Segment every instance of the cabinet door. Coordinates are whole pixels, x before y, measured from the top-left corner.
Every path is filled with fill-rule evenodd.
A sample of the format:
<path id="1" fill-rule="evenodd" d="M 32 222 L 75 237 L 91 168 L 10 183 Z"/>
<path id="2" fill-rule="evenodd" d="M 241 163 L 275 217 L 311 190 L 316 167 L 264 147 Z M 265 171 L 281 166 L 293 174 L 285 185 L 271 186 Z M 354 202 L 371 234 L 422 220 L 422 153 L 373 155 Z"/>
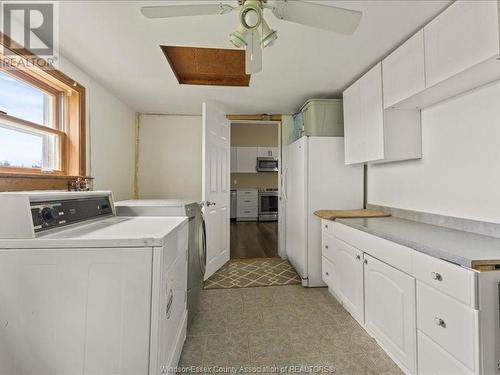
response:
<path id="1" fill-rule="evenodd" d="M 238 168 L 237 159 L 237 147 L 231 147 L 231 156 L 230 154 L 231 160 L 231 173 L 238 173 L 238 171 L 237 166 Z"/>
<path id="2" fill-rule="evenodd" d="M 382 76 L 381 63 L 379 63 L 364 75 L 360 80 L 360 97 L 361 119 L 361 128 L 364 133 L 365 147 L 365 159 L 362 161 L 372 161 L 384 159 L 384 118 L 382 88 Z"/>
<path id="3" fill-rule="evenodd" d="M 339 291 L 340 297 L 344 306 L 356 320 L 363 324 L 364 320 L 363 287 L 363 267 L 362 252 L 335 238 L 334 249 L 336 256 L 338 265 Z"/>
<path id="4" fill-rule="evenodd" d="M 365 318 L 366 328 L 377 340 L 398 362 L 412 373 L 416 371 L 416 328 L 415 305 L 415 279 L 396 269 L 364 253 L 365 261 L 364 273 L 365 301 Z"/>
<path id="5" fill-rule="evenodd" d="M 278 148 L 276 147 L 258 147 L 258 157 L 278 157 Z"/>
<path id="6" fill-rule="evenodd" d="M 430 87 L 452 76 L 492 57 L 499 53 L 499 31 L 498 27 L 499 5 L 497 1 L 457 1 L 448 8 L 424 28 L 426 77 L 426 87 Z"/>
<path id="7" fill-rule="evenodd" d="M 359 80 L 344 91 L 343 96 L 344 122 L 345 158 L 345 164 L 354 164 L 363 162 L 365 159 L 365 133 L 362 127 L 361 113 L 360 82 Z"/>
<path id="8" fill-rule="evenodd" d="M 279 147 L 273 147 L 271 148 L 272 156 L 272 157 L 277 158 L 281 157 L 280 156 L 280 151 Z"/>
<path id="9" fill-rule="evenodd" d="M 425 89 L 425 72 L 424 39 L 423 30 L 420 30 L 385 59 L 383 61 L 383 88 L 384 108 L 388 108 L 401 101 L 410 97 L 415 94 L 419 93 Z"/>
<path id="10" fill-rule="evenodd" d="M 256 169 L 257 151 L 257 147 L 237 147 L 237 167 L 238 173 L 257 173 Z"/>

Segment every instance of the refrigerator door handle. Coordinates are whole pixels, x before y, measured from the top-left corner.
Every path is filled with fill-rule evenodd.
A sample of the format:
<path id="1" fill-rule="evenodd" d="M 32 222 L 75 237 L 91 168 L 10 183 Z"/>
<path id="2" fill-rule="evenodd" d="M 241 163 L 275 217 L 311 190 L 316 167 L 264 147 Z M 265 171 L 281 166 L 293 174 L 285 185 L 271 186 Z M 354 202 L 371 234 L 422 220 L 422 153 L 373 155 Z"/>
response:
<path id="1" fill-rule="evenodd" d="M 282 175 L 283 187 L 283 197 L 286 202 L 287 200 L 287 176 L 288 168 L 285 168 Z"/>

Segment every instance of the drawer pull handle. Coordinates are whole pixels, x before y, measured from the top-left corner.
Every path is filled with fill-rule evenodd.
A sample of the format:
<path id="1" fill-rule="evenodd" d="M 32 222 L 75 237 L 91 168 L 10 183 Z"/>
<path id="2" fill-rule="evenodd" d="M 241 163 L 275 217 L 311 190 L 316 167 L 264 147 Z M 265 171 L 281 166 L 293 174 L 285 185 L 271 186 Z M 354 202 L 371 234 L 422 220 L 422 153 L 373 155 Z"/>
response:
<path id="1" fill-rule="evenodd" d="M 324 227 L 328 229 L 328 225 L 324 225 L 326 226 Z"/>
<path id="2" fill-rule="evenodd" d="M 438 317 L 436 317 L 435 316 L 434 321 L 437 326 L 443 327 L 441 328 L 446 328 L 446 324 L 444 320 Z"/>
<path id="3" fill-rule="evenodd" d="M 364 261 L 364 264 L 368 264 L 368 260 L 366 258 Z"/>
<path id="4" fill-rule="evenodd" d="M 443 280 L 442 275 L 436 272 L 431 272 L 431 277 L 432 279 L 437 281 L 441 281 Z"/>
<path id="5" fill-rule="evenodd" d="M 327 245 L 325 245 L 325 249 L 328 249 L 330 247 Z"/>
<path id="6" fill-rule="evenodd" d="M 359 260 L 361 259 L 361 256 L 360 255 L 356 255 L 356 259 Z"/>
<path id="7" fill-rule="evenodd" d="M 329 276 L 329 272 L 325 272 L 325 275 L 328 276 Z"/>

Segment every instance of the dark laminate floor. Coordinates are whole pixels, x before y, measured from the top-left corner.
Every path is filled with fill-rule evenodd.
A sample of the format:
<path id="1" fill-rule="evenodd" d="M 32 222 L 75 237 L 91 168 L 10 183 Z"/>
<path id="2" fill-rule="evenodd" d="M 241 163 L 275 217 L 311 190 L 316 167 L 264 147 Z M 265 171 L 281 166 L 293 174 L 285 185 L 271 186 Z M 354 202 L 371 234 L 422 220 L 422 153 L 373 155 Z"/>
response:
<path id="1" fill-rule="evenodd" d="M 230 241 L 230 251 L 232 259 L 236 259 L 270 257 L 274 257 L 278 256 L 278 222 L 231 222 L 230 228 L 231 232 Z"/>

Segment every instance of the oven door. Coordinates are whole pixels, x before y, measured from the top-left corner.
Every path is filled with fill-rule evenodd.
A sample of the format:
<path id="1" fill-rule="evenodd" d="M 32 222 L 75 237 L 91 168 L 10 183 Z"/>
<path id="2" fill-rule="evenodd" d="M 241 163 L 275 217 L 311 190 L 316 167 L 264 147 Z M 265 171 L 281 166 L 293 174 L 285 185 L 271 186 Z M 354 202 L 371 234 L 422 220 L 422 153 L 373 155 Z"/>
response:
<path id="1" fill-rule="evenodd" d="M 275 193 L 261 193 L 259 196 L 259 215 L 272 214 L 276 214 L 278 211 L 278 195 Z"/>
<path id="2" fill-rule="evenodd" d="M 257 171 L 262 172 L 278 172 L 278 160 L 275 158 L 260 157 L 258 158 L 257 159 Z"/>

